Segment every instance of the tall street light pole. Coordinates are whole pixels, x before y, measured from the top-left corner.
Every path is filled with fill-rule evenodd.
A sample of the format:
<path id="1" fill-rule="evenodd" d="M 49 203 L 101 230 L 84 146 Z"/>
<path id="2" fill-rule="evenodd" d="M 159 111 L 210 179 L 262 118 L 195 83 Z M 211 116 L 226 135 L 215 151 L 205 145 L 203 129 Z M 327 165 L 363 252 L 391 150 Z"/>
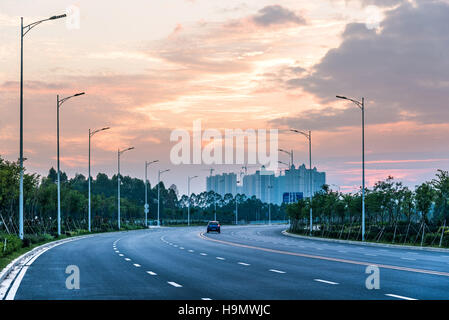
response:
<path id="1" fill-rule="evenodd" d="M 337 98 L 345 100 L 351 101 L 355 104 L 361 109 L 362 113 L 362 241 L 365 241 L 365 145 L 364 147 L 365 141 L 365 135 L 364 131 L 365 123 L 365 118 L 364 114 L 365 110 L 365 99 L 363 96 L 361 101 L 359 101 L 342 96 L 336 96 Z"/>
<path id="2" fill-rule="evenodd" d="M 190 226 L 190 201 L 191 203 L 190 194 L 190 183 L 192 179 L 193 181 L 193 179 L 198 177 L 199 176 L 194 176 L 190 177 L 189 175 L 188 180 L 188 226 Z"/>
<path id="3" fill-rule="evenodd" d="M 134 149 L 134 147 L 130 147 L 122 150 L 118 149 L 118 173 L 117 177 L 118 183 L 118 230 L 120 230 L 120 219 L 121 221 L 120 212 L 120 158 L 121 154 L 127 151 Z"/>
<path id="4" fill-rule="evenodd" d="M 157 226 L 160 227 L 160 180 L 161 174 L 167 172 L 171 170 L 169 169 L 168 169 L 161 171 L 160 169 L 158 172 L 158 203 L 157 220 Z"/>
<path id="5" fill-rule="evenodd" d="M 61 213 L 60 192 L 60 160 L 59 127 L 59 110 L 63 103 L 71 98 L 86 94 L 83 92 L 61 99 L 59 99 L 59 95 L 57 95 L 57 201 L 58 213 L 57 217 L 58 231 L 58 235 L 61 235 Z"/>
<path id="6" fill-rule="evenodd" d="M 309 142 L 309 185 L 310 191 L 309 189 L 310 209 L 310 234 L 312 234 L 313 222 L 312 206 L 313 190 L 313 186 L 312 165 L 312 158 L 311 143 L 312 139 L 311 135 L 311 131 L 303 131 L 292 129 L 290 131 L 301 134 L 307 138 Z"/>
<path id="7" fill-rule="evenodd" d="M 91 131 L 91 129 L 89 129 L 89 142 L 88 163 L 88 231 L 91 232 L 91 138 L 95 133 L 106 130 L 110 129 L 110 127 L 104 127 L 104 128 Z"/>
<path id="8" fill-rule="evenodd" d="M 24 159 L 23 154 L 23 39 L 26 34 L 33 28 L 39 24 L 46 21 L 60 19 L 67 16 L 65 14 L 57 16 L 53 16 L 47 19 L 37 21 L 25 26 L 23 24 L 23 17 L 21 17 L 21 31 L 20 29 L 21 37 L 21 49 L 20 72 L 20 134 L 19 153 L 20 173 L 19 196 L 19 236 L 22 240 L 24 235 L 23 226 L 23 203 L 24 199 L 23 194 L 23 182 L 24 172 L 23 163 Z"/>
<path id="9" fill-rule="evenodd" d="M 148 166 L 151 164 L 158 162 L 160 160 L 155 160 L 153 161 L 145 161 L 145 203 L 144 207 L 145 219 L 145 227 L 148 227 L 148 219 L 149 207 L 147 198 L 147 184 L 148 186 L 147 172 Z"/>
<path id="10" fill-rule="evenodd" d="M 267 186 L 268 190 L 268 199 L 269 197 L 268 204 L 268 211 L 269 225 L 271 225 L 271 189 L 274 187 L 271 184 L 271 174 L 269 177 L 269 185 Z"/>

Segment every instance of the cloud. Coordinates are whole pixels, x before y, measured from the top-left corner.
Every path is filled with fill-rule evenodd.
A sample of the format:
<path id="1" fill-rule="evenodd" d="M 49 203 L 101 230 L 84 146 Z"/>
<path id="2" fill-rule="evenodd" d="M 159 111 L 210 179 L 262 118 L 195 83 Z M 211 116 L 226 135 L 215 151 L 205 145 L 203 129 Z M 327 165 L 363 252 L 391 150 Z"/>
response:
<path id="1" fill-rule="evenodd" d="M 308 75 L 288 79 L 284 85 L 292 89 L 301 88 L 315 95 L 324 103 L 337 103 L 335 95 L 340 94 L 356 98 L 363 96 L 367 97 L 367 110 L 370 114 L 369 123 L 387 123 L 396 121 L 413 120 L 419 123 L 443 123 L 449 121 L 449 109 L 446 104 L 449 99 L 449 63 L 447 59 L 449 48 L 449 25 L 447 21 L 449 14 L 449 4 L 437 1 L 429 2 L 421 1 L 415 6 L 407 2 L 386 13 L 386 17 L 380 26 L 382 31 L 368 30 L 364 24 L 354 23 L 348 24 L 342 36 L 343 40 L 338 48 L 330 50 Z M 321 127 L 324 121 L 334 127 L 345 126 L 349 121 L 347 117 L 353 117 L 353 111 L 340 110 L 335 107 L 330 107 L 323 112 L 314 113 L 299 121 L 308 122 L 309 127 Z"/>
<path id="2" fill-rule="evenodd" d="M 289 24 L 304 25 L 306 20 L 302 17 L 296 14 L 292 11 L 279 5 L 271 5 L 263 8 L 259 10 L 257 14 L 252 17 L 252 20 L 258 25 L 266 27 L 267 26 L 276 25 Z"/>

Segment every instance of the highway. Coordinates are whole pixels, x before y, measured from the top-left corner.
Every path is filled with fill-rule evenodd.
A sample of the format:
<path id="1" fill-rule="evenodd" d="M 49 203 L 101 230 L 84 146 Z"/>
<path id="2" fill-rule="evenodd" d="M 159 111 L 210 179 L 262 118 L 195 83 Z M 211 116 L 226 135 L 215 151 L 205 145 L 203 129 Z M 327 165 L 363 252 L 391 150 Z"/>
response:
<path id="1" fill-rule="evenodd" d="M 268 226 L 222 226 L 221 234 L 205 233 L 205 227 L 174 228 L 162 228 L 102 234 L 62 244 L 43 253 L 29 266 L 20 283 L 16 283 L 16 293 L 8 295 L 10 299 L 175 299 L 198 300 L 305 299 L 359 299 L 368 300 L 449 299 L 449 253 L 386 247 L 378 247 L 314 240 L 285 236 L 281 232 L 286 229 L 286 225 Z M 380 266 L 380 289 L 366 289 L 365 282 L 368 276 L 365 270 L 368 265 Z M 77 265 L 80 271 L 80 289 L 66 289 L 66 267 L 70 265 Z"/>

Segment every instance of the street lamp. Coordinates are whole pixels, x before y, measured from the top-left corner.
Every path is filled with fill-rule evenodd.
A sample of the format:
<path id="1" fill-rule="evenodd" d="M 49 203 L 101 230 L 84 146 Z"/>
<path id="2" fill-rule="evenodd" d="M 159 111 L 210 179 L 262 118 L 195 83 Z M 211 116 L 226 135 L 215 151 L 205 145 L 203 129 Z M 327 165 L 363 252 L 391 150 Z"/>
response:
<path id="1" fill-rule="evenodd" d="M 29 24 L 30 25 L 23 26 L 23 17 L 21 17 L 21 27 L 20 31 L 21 35 L 21 46 L 20 77 L 20 140 L 19 149 L 20 157 L 19 155 L 20 169 L 20 174 L 19 197 L 19 236 L 22 240 L 24 235 L 23 226 L 23 182 L 24 172 L 23 163 L 24 159 L 23 154 L 23 38 L 30 30 L 36 26 L 41 23 L 49 20 L 53 20 L 65 17 L 67 16 L 64 13 L 63 15 L 55 16 Z"/>
<path id="2" fill-rule="evenodd" d="M 271 190 L 273 187 L 271 184 L 271 174 L 269 177 L 269 183 L 267 187 L 268 189 L 268 199 L 269 197 L 268 204 L 268 209 L 269 221 L 269 225 L 271 225 Z"/>
<path id="3" fill-rule="evenodd" d="M 120 230 L 120 155 L 125 152 L 130 150 L 134 149 L 134 147 L 130 147 L 122 150 L 118 149 L 118 174 L 117 178 L 118 182 L 118 230 Z"/>
<path id="4" fill-rule="evenodd" d="M 148 213 L 149 211 L 149 207 L 147 199 L 147 187 L 148 183 L 147 174 L 147 169 L 150 164 L 158 162 L 160 160 L 155 160 L 149 162 L 145 161 L 145 203 L 144 207 L 145 219 L 145 227 L 148 227 L 147 218 Z"/>
<path id="5" fill-rule="evenodd" d="M 309 142 L 309 169 L 310 167 L 309 176 L 309 181 L 310 191 L 309 195 L 310 203 L 310 234 L 312 234 L 313 221 L 312 208 L 313 187 L 312 167 L 311 144 L 312 137 L 311 136 L 311 130 L 307 131 L 309 132 L 292 129 L 290 131 L 301 134 L 307 138 Z"/>
<path id="6" fill-rule="evenodd" d="M 351 101 L 355 104 L 361 109 L 362 113 L 362 241 L 366 240 L 365 239 L 365 154 L 364 139 L 365 141 L 364 134 L 364 128 L 365 118 L 364 114 L 365 110 L 365 100 L 363 96 L 361 101 L 359 101 L 342 96 L 335 96 L 340 99 Z"/>
<path id="7" fill-rule="evenodd" d="M 290 151 L 290 152 L 283 149 L 278 149 L 279 152 L 282 152 L 290 156 L 291 165 L 289 165 L 289 169 L 290 169 L 290 166 L 293 165 L 294 165 L 293 162 L 293 150 Z"/>
<path id="8" fill-rule="evenodd" d="M 157 222 L 158 228 L 160 225 L 160 180 L 161 174 L 167 172 L 171 170 L 169 169 L 168 169 L 161 171 L 160 169 L 158 172 L 158 207 L 157 218 Z"/>
<path id="9" fill-rule="evenodd" d="M 59 110 L 63 103 L 71 98 L 85 94 L 86 93 L 82 92 L 64 98 L 60 100 L 58 94 L 57 97 L 57 197 L 58 213 L 57 217 L 58 231 L 58 235 L 61 235 L 61 216 L 60 209 L 61 211 L 60 196 L 60 157 L 59 136 Z"/>
<path id="10" fill-rule="evenodd" d="M 190 198 L 190 183 L 192 179 L 193 181 L 193 179 L 198 177 L 199 176 L 194 176 L 190 177 L 189 175 L 188 180 L 188 226 L 190 226 L 190 201 L 191 203 Z"/>
<path id="11" fill-rule="evenodd" d="M 91 167 L 90 163 L 91 157 L 91 138 L 95 133 L 106 130 L 110 129 L 110 127 L 104 127 L 104 128 L 91 131 L 91 129 L 89 129 L 89 142 L 88 163 L 88 231 L 91 232 Z"/>

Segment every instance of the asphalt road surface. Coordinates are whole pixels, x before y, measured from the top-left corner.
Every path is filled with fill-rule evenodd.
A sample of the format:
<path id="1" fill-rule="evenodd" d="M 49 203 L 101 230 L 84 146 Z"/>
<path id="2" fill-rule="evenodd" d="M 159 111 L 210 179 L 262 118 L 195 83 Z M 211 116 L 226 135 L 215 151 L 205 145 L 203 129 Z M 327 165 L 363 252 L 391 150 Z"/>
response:
<path id="1" fill-rule="evenodd" d="M 449 253 L 337 243 L 288 237 L 281 233 L 287 226 L 222 226 L 222 234 L 205 234 L 205 227 L 175 228 L 160 228 L 98 235 L 66 243 L 48 250 L 37 258 L 28 268 L 14 296 L 9 298 L 20 299 L 175 299 L 204 300 L 233 299 L 237 300 L 260 299 L 390 299 L 396 300 L 413 299 L 449 299 Z M 66 268 L 70 265 L 78 266 L 80 273 L 80 289 L 66 289 Z M 366 269 L 368 265 L 378 265 L 380 289 L 367 289 L 365 283 L 368 276 Z"/>

